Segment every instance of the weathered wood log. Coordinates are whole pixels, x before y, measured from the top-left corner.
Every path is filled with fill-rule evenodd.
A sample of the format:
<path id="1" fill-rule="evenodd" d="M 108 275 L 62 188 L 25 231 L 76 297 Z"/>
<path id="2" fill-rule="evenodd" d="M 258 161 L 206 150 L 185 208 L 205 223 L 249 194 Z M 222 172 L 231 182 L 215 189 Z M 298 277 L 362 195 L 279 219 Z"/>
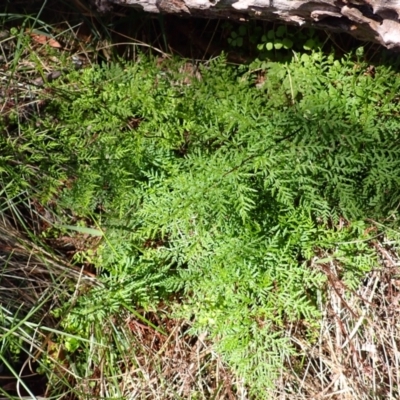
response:
<path id="1" fill-rule="evenodd" d="M 231 19 L 245 21 L 252 19 L 275 21 L 279 21 L 300 26 L 307 26 L 339 32 L 346 32 L 361 40 L 371 41 L 379 43 L 387 48 L 400 50 L 400 0 L 307 0 L 303 1 L 295 0 L 96 0 L 99 8 L 104 10 L 107 5 L 114 4 L 134 7 L 152 13 L 161 13 L 176 14 L 197 17 Z"/>

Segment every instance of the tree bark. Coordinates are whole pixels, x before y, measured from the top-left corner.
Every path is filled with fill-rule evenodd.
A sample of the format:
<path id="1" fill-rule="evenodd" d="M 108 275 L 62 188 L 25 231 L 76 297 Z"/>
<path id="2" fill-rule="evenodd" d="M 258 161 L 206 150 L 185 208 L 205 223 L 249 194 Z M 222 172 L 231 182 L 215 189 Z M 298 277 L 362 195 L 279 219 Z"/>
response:
<path id="1" fill-rule="evenodd" d="M 104 11 L 109 4 L 115 4 L 134 7 L 152 13 L 160 13 L 177 14 L 196 17 L 230 19 L 246 21 L 253 19 L 275 21 L 279 21 L 300 26 L 312 26 L 316 28 L 329 30 L 337 32 L 347 32 L 358 39 L 380 43 L 387 48 L 400 50 L 400 0 L 307 0 L 303 1 L 295 0 L 97 0 L 99 9 Z"/>

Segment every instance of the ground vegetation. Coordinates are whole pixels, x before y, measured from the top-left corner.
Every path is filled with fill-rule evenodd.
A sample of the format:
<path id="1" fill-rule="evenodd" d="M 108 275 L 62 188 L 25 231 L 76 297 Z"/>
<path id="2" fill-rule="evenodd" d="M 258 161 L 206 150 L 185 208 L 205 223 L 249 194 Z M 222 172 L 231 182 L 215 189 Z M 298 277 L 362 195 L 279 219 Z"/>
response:
<path id="1" fill-rule="evenodd" d="M 1 395 L 61 398 L 253 399 L 298 398 L 378 399 L 399 397 L 398 265 L 400 184 L 399 99 L 400 75 L 388 52 L 376 54 L 376 47 L 359 45 L 346 50 L 314 30 L 297 37 L 289 28 L 223 25 L 213 31 L 207 49 L 214 47 L 213 36 L 219 35 L 227 50 L 214 57 L 190 58 L 168 52 L 168 26 L 160 18 L 158 32 L 149 18 L 153 41 L 112 42 L 115 31 L 99 18 L 90 22 L 78 7 L 83 22 L 75 27 L 67 21 L 43 22 L 47 8 L 25 15 L 8 12 L 3 18 L 7 26 L 2 33 L 0 169 L 0 321 Z"/>

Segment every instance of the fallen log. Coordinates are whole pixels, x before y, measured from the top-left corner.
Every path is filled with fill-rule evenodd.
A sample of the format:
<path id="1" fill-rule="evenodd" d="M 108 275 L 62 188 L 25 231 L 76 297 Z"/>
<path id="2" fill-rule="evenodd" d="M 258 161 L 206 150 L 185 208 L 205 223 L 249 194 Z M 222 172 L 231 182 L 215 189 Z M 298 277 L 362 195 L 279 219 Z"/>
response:
<path id="1" fill-rule="evenodd" d="M 346 32 L 360 40 L 376 42 L 389 49 L 400 50 L 400 0 L 308 0 L 304 1 L 294 0 L 95 0 L 99 11 L 106 12 L 113 4 L 133 7 L 151 13 L 178 14 L 184 16 L 227 19 L 245 21 L 253 19 L 282 22 L 299 26 L 307 26 L 337 32 Z"/>

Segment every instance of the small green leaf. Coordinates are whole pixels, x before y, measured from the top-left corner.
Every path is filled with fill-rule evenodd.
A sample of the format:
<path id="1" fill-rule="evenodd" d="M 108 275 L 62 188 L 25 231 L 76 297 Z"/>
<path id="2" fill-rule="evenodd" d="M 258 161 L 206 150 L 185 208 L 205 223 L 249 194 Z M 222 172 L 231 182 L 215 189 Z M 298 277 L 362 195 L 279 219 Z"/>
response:
<path id="1" fill-rule="evenodd" d="M 287 29 L 285 25 L 280 25 L 277 29 L 275 35 L 278 37 L 282 37 L 286 34 L 287 30 Z"/>
<path id="2" fill-rule="evenodd" d="M 288 38 L 284 38 L 282 41 L 282 43 L 285 49 L 289 49 L 293 47 L 293 42 L 292 40 Z"/>
<path id="3" fill-rule="evenodd" d="M 311 50 L 315 48 L 316 47 L 316 43 L 315 43 L 314 39 L 308 39 L 304 45 L 303 46 L 304 49 L 307 50 Z"/>
<path id="4" fill-rule="evenodd" d="M 246 26 L 242 25 L 239 28 L 239 34 L 240 36 L 244 36 L 246 34 L 247 30 Z"/>
<path id="5" fill-rule="evenodd" d="M 72 230 L 77 232 L 91 235 L 96 236 L 103 236 L 104 234 L 103 232 L 97 229 L 85 227 L 78 226 L 64 225 L 60 225 L 59 228 L 63 229 Z"/>
<path id="6" fill-rule="evenodd" d="M 269 30 L 271 31 L 268 31 L 267 35 L 268 39 L 274 39 L 275 37 L 275 31 L 273 30 Z"/>
<path id="7" fill-rule="evenodd" d="M 309 62 L 310 57 L 309 56 L 309 55 L 304 53 L 303 55 L 302 53 L 301 60 L 304 64 L 305 63 Z"/>
<path id="8" fill-rule="evenodd" d="M 276 42 L 275 40 L 274 47 L 275 49 L 279 50 L 283 48 L 283 44 L 281 40 L 277 40 Z"/>
<path id="9" fill-rule="evenodd" d="M 239 48 L 240 47 L 243 45 L 243 38 L 241 37 L 239 37 L 236 42 L 236 44 Z"/>
<path id="10" fill-rule="evenodd" d="M 267 42 L 266 44 L 266 48 L 269 52 L 270 51 L 274 48 L 274 43 L 272 42 Z"/>
<path id="11" fill-rule="evenodd" d="M 358 57 L 362 57 L 364 54 L 364 47 L 360 46 L 362 47 L 357 48 L 356 50 L 356 54 Z"/>
<path id="12" fill-rule="evenodd" d="M 65 341 L 65 349 L 69 352 L 71 353 L 75 351 L 79 348 L 80 344 L 80 341 L 75 338 L 68 337 Z"/>

